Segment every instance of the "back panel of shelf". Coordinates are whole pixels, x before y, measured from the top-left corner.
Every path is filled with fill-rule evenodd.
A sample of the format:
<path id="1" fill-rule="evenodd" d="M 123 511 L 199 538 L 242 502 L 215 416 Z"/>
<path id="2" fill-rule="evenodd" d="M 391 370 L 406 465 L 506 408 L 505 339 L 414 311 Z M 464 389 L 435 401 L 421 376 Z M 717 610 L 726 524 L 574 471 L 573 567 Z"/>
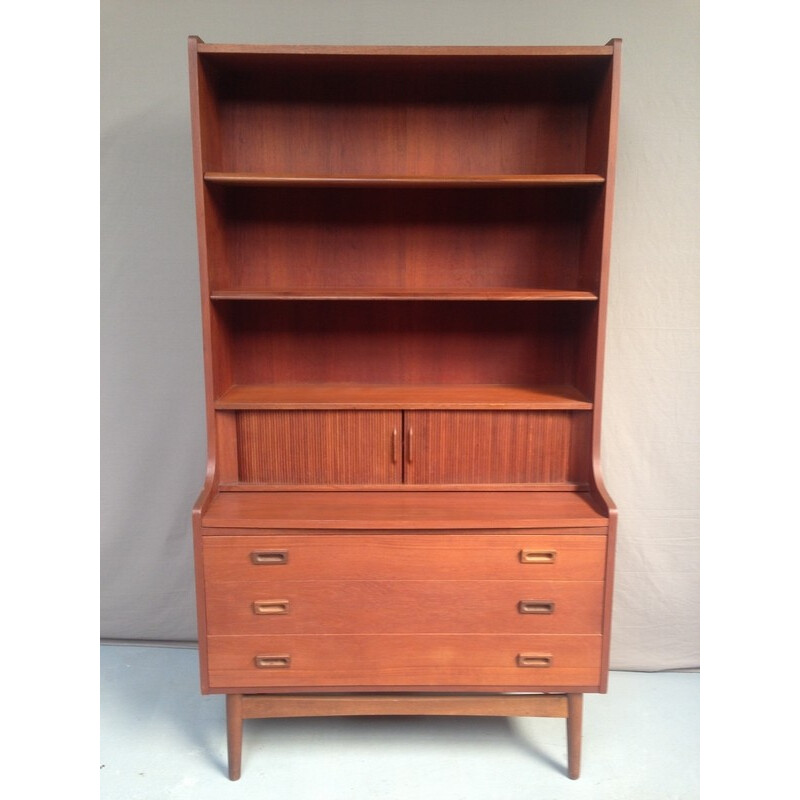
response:
<path id="1" fill-rule="evenodd" d="M 295 301 L 215 302 L 212 310 L 216 331 L 216 397 L 223 395 L 232 385 L 289 384 L 463 385 L 570 385 L 590 397 L 591 387 L 581 369 L 580 348 L 593 337 L 594 304 L 575 302 L 525 304 L 494 301 L 418 301 L 383 302 L 351 301 Z"/>
<path id="2" fill-rule="evenodd" d="M 427 56 L 423 55 L 239 54 L 204 53 L 200 58 L 207 94 L 205 170 L 283 174 L 416 175 L 444 175 L 603 172 L 591 156 L 595 150 L 597 106 L 603 102 L 602 86 L 611 61 L 607 56 Z"/>
<path id="3" fill-rule="evenodd" d="M 503 288 L 596 291 L 596 250 L 587 234 L 596 208 L 602 201 L 602 187 L 527 189 L 444 189 L 308 188 L 214 187 L 209 190 L 208 216 L 214 224 L 209 240 L 211 290 L 320 290 L 324 289 L 425 290 L 454 290 Z"/>

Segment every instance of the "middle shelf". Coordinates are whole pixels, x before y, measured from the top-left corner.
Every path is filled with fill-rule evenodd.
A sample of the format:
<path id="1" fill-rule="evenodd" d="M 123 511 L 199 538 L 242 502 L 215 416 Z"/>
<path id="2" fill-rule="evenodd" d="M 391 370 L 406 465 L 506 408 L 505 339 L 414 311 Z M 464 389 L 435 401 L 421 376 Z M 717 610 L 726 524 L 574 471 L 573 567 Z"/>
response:
<path id="1" fill-rule="evenodd" d="M 596 294 L 588 291 L 568 289 L 535 289 L 490 287 L 485 289 L 477 288 L 445 288 L 407 289 L 380 287 L 366 287 L 338 288 L 318 287 L 316 288 L 284 289 L 273 288 L 212 290 L 211 295 L 212 300 L 407 300 L 477 300 L 530 301 L 594 301 L 598 299 Z"/>
<path id="2" fill-rule="evenodd" d="M 205 183 L 232 186 L 271 187 L 310 187 L 399 188 L 498 188 L 571 187 L 602 184 L 606 181 L 602 175 L 587 173 L 552 174 L 496 174 L 432 175 L 378 175 L 274 174 L 247 172 L 228 172 L 206 171 L 204 177 Z"/>

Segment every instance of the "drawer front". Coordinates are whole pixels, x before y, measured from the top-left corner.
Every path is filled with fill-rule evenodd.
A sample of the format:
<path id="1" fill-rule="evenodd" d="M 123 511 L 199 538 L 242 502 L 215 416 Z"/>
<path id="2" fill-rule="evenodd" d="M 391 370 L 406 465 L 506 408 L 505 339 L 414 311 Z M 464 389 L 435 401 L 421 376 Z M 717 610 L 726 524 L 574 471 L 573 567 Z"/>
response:
<path id="1" fill-rule="evenodd" d="M 572 686 L 587 687 L 598 686 L 600 679 L 601 637 L 597 635 L 441 635 L 419 636 L 399 634 L 383 635 L 342 635 L 208 636 L 209 681 L 211 690 L 283 687 L 398 687 L 517 687 L 529 689 Z"/>
<path id="2" fill-rule="evenodd" d="M 603 605 L 603 583 L 599 581 L 398 581 L 277 580 L 269 582 L 211 583 L 206 590 L 208 634 L 284 634 L 425 633 L 537 633 L 596 634 L 601 632 Z"/>
<path id="3" fill-rule="evenodd" d="M 206 585 L 210 587 L 218 582 L 263 581 L 312 579 L 351 580 L 387 579 L 396 580 L 470 580 L 603 581 L 605 569 L 606 536 L 600 533 L 569 533 L 536 529 L 493 533 L 448 532 L 403 534 L 378 532 L 298 534 L 281 532 L 250 533 L 239 535 L 216 535 L 204 537 L 203 552 Z"/>

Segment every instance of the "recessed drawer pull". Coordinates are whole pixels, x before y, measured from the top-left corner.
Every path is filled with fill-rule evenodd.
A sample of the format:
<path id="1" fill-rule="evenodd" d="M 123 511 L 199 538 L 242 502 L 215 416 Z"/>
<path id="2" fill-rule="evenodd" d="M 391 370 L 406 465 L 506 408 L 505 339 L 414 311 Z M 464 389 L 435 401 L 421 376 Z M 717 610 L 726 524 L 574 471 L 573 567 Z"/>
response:
<path id="1" fill-rule="evenodd" d="M 273 550 L 271 551 L 256 551 L 250 553 L 250 560 L 255 565 L 273 565 L 286 564 L 288 561 L 288 550 Z"/>
<path id="2" fill-rule="evenodd" d="M 267 669 L 274 668 L 286 668 L 290 667 L 291 657 L 288 655 L 261 655 L 255 657 L 254 661 L 257 668 Z"/>
<path id="3" fill-rule="evenodd" d="M 266 600 L 264 601 L 255 601 L 252 605 L 253 613 L 257 615 L 270 615 L 287 614 L 289 611 L 289 600 Z"/>
<path id="4" fill-rule="evenodd" d="M 546 668 L 551 666 L 552 660 L 552 656 L 549 654 L 523 654 L 525 653 L 517 655 L 517 666 L 522 667 L 533 667 Z"/>
<path id="5" fill-rule="evenodd" d="M 519 554 L 519 560 L 525 564 L 551 564 L 555 562 L 556 556 L 556 550 L 521 550 Z"/>
<path id="6" fill-rule="evenodd" d="M 555 602 L 550 601 L 522 600 L 518 604 L 518 611 L 522 614 L 553 614 L 555 610 Z"/>

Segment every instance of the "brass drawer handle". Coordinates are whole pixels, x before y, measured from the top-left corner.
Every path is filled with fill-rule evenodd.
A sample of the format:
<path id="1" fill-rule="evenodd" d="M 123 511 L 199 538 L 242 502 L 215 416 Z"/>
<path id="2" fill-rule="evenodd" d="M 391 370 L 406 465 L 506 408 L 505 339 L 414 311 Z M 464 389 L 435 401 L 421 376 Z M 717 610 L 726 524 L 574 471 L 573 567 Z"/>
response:
<path id="1" fill-rule="evenodd" d="M 517 667 L 533 667 L 546 668 L 551 666 L 552 660 L 552 656 L 549 654 L 526 654 L 522 653 L 517 655 Z"/>
<path id="2" fill-rule="evenodd" d="M 521 600 L 518 604 L 518 611 L 522 614 L 553 614 L 555 610 L 555 602 L 551 601 L 525 600 Z"/>
<path id="3" fill-rule="evenodd" d="M 271 565 L 286 564 L 288 561 L 288 550 L 274 550 L 272 551 L 256 551 L 250 553 L 250 560 L 255 565 Z"/>
<path id="4" fill-rule="evenodd" d="M 267 669 L 272 668 L 286 668 L 290 667 L 291 657 L 288 655 L 261 655 L 255 657 L 254 661 L 257 668 Z"/>
<path id="5" fill-rule="evenodd" d="M 555 562 L 557 550 L 528 550 L 522 549 L 519 554 L 519 559 L 522 564 L 551 564 Z"/>
<path id="6" fill-rule="evenodd" d="M 266 600 L 264 601 L 255 601 L 252 605 L 253 613 L 257 615 L 272 615 L 287 614 L 289 611 L 289 600 Z"/>

